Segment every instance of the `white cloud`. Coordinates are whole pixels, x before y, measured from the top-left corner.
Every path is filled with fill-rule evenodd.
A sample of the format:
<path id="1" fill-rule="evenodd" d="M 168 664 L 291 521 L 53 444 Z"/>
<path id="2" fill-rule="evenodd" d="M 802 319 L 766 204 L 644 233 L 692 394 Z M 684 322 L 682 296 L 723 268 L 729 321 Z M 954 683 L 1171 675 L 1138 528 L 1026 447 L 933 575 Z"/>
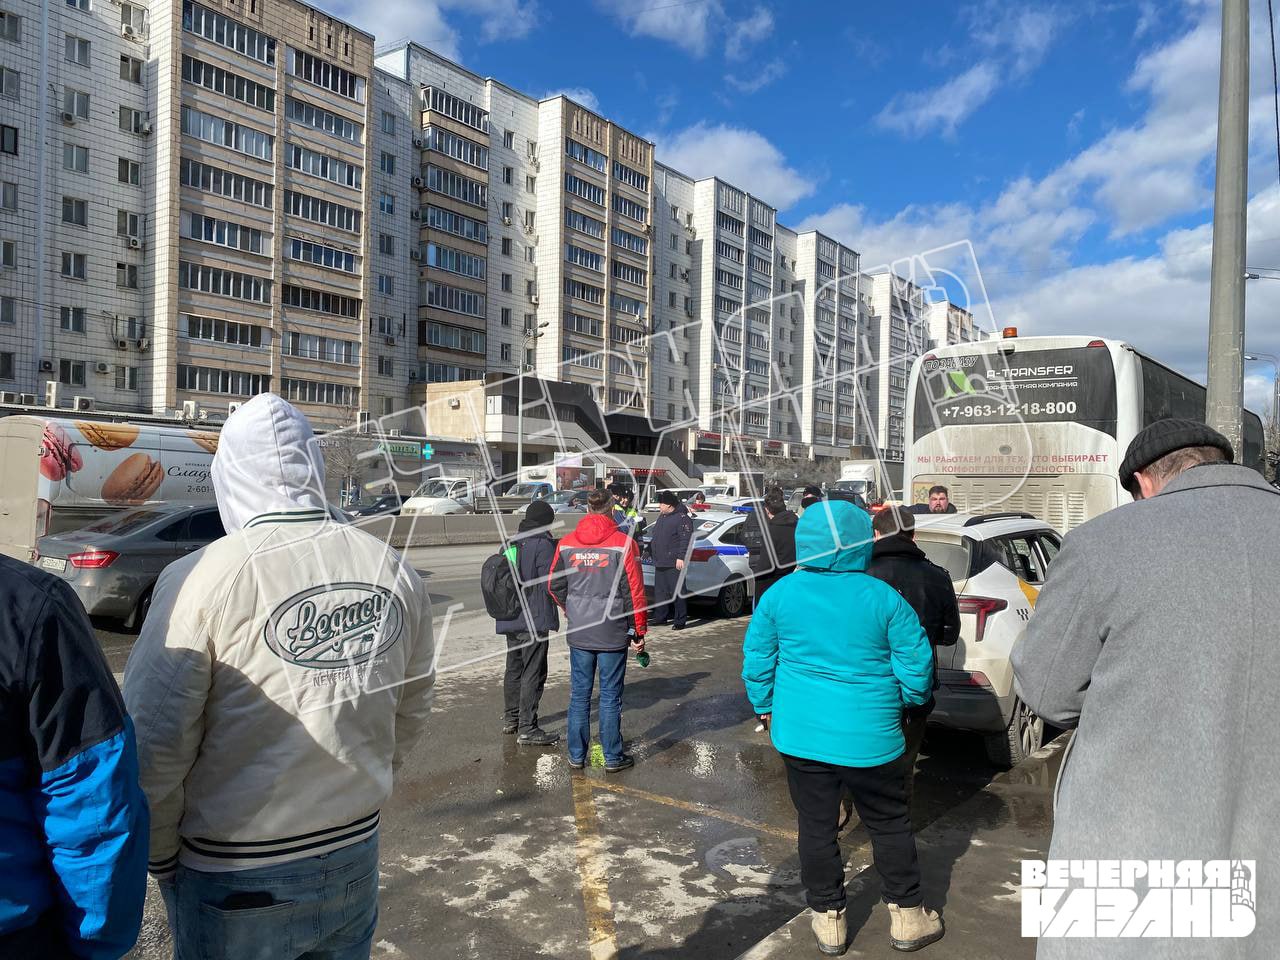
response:
<path id="1" fill-rule="evenodd" d="M 959 75 L 937 87 L 920 91 L 898 94 L 876 115 L 875 122 L 883 128 L 896 131 L 911 138 L 935 133 L 947 136 L 953 135 L 957 127 L 993 95 L 999 83 L 999 72 L 994 63 L 984 62 L 975 65 Z"/>
<path id="2" fill-rule="evenodd" d="M 598 97 L 590 89 L 582 87 L 564 88 L 549 91 L 543 95 L 542 100 L 562 95 L 576 102 L 594 112 L 600 113 L 600 103 Z"/>
<path id="3" fill-rule="evenodd" d="M 736 21 L 730 29 L 726 40 L 725 55 L 729 60 L 740 60 L 746 57 L 748 47 L 765 39 L 772 33 L 775 24 L 771 11 L 763 7 L 757 7 L 750 16 Z"/>
<path id="4" fill-rule="evenodd" d="M 789 166 L 784 155 L 757 131 L 729 126 L 700 123 L 672 135 L 654 138 L 661 161 L 694 178 L 719 177 L 784 210 L 799 200 L 812 194 L 816 188 L 815 181 Z"/>
<path id="5" fill-rule="evenodd" d="M 691 54 L 702 57 L 707 51 L 715 24 L 724 16 L 718 0 L 684 4 L 664 3 L 637 7 L 633 0 L 597 0 L 597 5 L 620 21 L 633 36 L 645 36 L 671 43 Z"/>
<path id="6" fill-rule="evenodd" d="M 529 34 L 538 24 L 538 8 L 536 0 L 380 0 L 370 3 L 353 0 L 322 0 L 319 5 L 374 35 L 379 46 L 409 38 L 452 60 L 461 60 L 461 33 L 450 21 L 458 14 L 476 20 L 480 42 L 521 39 Z"/>
<path id="7" fill-rule="evenodd" d="M 786 64 L 780 59 L 775 59 L 766 64 L 755 73 L 744 77 L 732 75 L 726 75 L 725 79 L 727 84 L 740 92 L 750 94 L 755 93 L 784 76 L 787 70 Z"/>

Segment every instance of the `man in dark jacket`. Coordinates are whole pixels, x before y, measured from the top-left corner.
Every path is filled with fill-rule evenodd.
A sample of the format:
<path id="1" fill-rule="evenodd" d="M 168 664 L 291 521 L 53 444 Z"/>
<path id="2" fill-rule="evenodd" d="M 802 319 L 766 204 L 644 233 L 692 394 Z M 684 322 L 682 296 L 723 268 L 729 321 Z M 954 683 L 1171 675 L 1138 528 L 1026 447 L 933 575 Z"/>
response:
<path id="1" fill-rule="evenodd" d="M 610 515 L 613 500 L 607 491 L 595 490 L 588 498 L 589 513 L 557 544 L 548 590 L 567 616 L 566 637 L 570 652 L 571 686 L 567 725 L 567 743 L 570 767 L 581 770 L 586 763 L 589 743 L 590 700 L 597 670 L 600 676 L 599 723 L 606 772 L 615 772 L 634 766 L 634 758 L 624 753 L 621 729 L 621 709 L 628 647 L 637 652 L 644 651 L 647 623 L 644 586 L 636 542 L 618 529 Z"/>
<path id="2" fill-rule="evenodd" d="M 546 733 L 538 724 L 538 706 L 547 679 L 548 635 L 559 629 L 558 609 L 545 587 L 551 572 L 556 543 L 549 531 L 556 518 L 553 508 L 546 501 L 533 501 L 527 509 L 510 550 L 516 559 L 516 571 L 524 600 L 520 615 L 514 619 L 495 621 L 496 632 L 507 637 L 507 660 L 504 681 L 504 734 L 518 733 L 517 744 L 549 747 L 559 741 L 558 735 Z"/>
<path id="3" fill-rule="evenodd" d="M 751 514 L 743 525 L 742 542 L 748 548 L 750 568 L 753 574 L 755 603 L 759 602 L 766 590 L 795 567 L 795 534 L 798 517 L 786 508 L 786 502 L 779 487 L 771 487 L 766 492 L 761 509 Z"/>
<path id="4" fill-rule="evenodd" d="M 132 949 L 140 928 L 145 891 L 149 833 L 148 807 L 139 785 L 135 736 L 118 688 L 78 598 L 66 583 L 25 563 L 0 556 L 0 863 L 0 957 L 116 959 Z"/>
<path id="5" fill-rule="evenodd" d="M 650 555 L 654 565 L 654 624 L 672 623 L 673 630 L 684 630 L 687 618 L 687 601 L 681 589 L 681 576 L 686 566 L 692 544 L 694 524 L 688 509 L 672 491 L 661 491 L 657 497 L 659 512 L 650 543 Z"/>
<path id="6" fill-rule="evenodd" d="M 945 569 L 931 562 L 914 541 L 914 516 L 907 508 L 893 506 L 873 516 L 874 543 L 868 573 L 891 585 L 912 607 L 925 631 L 932 648 L 954 645 L 960 637 L 960 623 L 958 604 L 951 578 Z M 928 716 L 935 704 L 932 694 L 925 706 L 905 709 L 903 722 L 906 745 L 904 761 L 908 807 L 912 798 L 915 760 L 923 740 Z"/>

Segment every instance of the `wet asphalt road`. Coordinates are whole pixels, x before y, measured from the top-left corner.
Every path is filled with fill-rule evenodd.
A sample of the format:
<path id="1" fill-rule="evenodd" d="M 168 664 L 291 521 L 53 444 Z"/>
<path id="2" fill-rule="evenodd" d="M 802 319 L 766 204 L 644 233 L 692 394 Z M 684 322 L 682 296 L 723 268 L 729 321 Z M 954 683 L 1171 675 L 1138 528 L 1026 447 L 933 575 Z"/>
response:
<path id="1" fill-rule="evenodd" d="M 621 774 L 571 773 L 562 749 L 521 748 L 500 733 L 502 662 L 498 637 L 452 622 L 432 724 L 401 772 L 395 794 L 382 813 L 381 917 L 373 957 L 452 958 L 617 956 L 631 960 L 684 957 L 730 960 L 791 918 L 803 907 L 794 844 L 795 822 L 780 761 L 764 734 L 754 733 L 755 720 L 742 693 L 740 643 L 747 621 L 703 621 L 679 634 L 661 628 L 651 637 L 651 667 L 628 666 L 623 728 L 638 766 Z M 937 730 L 927 739 L 918 767 L 914 820 L 921 828 L 981 789 L 994 774 L 977 739 Z M 479 605 L 475 565 L 491 548 L 439 548 L 411 559 L 426 569 L 433 596 Z M 551 671 L 541 713 L 544 727 L 563 734 L 567 693 L 567 654 L 562 640 L 552 640 Z M 162 910 L 153 890 L 135 959 L 169 957 Z M 852 869 L 869 864 L 865 833 L 855 821 L 847 831 L 843 846 Z M 132 637 L 104 631 L 101 637 L 116 672 L 121 671 Z"/>

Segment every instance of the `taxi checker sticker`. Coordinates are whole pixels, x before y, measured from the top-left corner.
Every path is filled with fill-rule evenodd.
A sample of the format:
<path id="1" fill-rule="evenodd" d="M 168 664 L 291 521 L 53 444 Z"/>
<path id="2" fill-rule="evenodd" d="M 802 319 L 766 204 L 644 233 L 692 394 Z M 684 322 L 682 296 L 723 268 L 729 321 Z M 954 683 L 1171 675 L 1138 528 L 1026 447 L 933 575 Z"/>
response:
<path id="1" fill-rule="evenodd" d="M 386 588 L 364 583 L 341 582 L 314 587 L 291 596 L 273 611 L 264 629 L 264 637 L 271 650 L 283 660 L 304 667 L 324 669 L 344 668 L 360 664 L 384 653 L 399 641 L 404 629 L 405 618 L 401 601 Z"/>

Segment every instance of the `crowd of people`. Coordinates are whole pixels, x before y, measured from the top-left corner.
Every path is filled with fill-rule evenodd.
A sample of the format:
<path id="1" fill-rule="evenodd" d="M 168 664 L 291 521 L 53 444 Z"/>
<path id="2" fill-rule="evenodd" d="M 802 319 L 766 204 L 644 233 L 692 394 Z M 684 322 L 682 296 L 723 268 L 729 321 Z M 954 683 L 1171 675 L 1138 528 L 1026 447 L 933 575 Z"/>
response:
<path id="1" fill-rule="evenodd" d="M 323 464 L 307 420 L 279 396 L 260 394 L 227 419 L 211 471 L 226 537 L 164 569 L 119 690 L 80 603 L 64 581 L 3 557 L 0 569 L 0 956 L 120 958 L 138 937 L 147 870 L 159 882 L 177 958 L 369 958 L 377 920 L 379 812 L 430 711 L 435 654 L 428 594 L 418 574 L 378 539 L 327 517 Z M 1239 732 L 1263 727 L 1270 711 L 1257 671 L 1278 618 L 1274 556 L 1260 564 L 1238 546 L 1280 538 L 1280 492 L 1233 460 L 1226 438 L 1193 421 L 1161 421 L 1137 436 L 1119 473 L 1138 504 L 1100 516 L 1068 536 L 1014 661 L 1019 694 L 1043 719 L 1080 730 L 1062 782 L 1053 857 L 1267 857 L 1278 839 L 1268 805 L 1280 782 L 1274 750 L 1244 762 Z M 847 796 L 869 834 L 896 950 L 915 951 L 943 937 L 943 917 L 927 906 L 910 812 L 914 766 L 933 701 L 935 648 L 955 644 L 962 628 L 951 578 L 913 542 L 917 514 L 955 512 L 944 487 L 930 489 L 927 504 L 868 509 L 807 486 L 798 517 L 772 487 L 744 524 L 756 602 L 743 642 L 742 682 L 754 712 L 777 750 L 797 817 L 799 864 L 818 950 L 838 956 L 849 944 L 839 816 Z M 533 502 L 502 554 L 520 593 L 519 609 L 494 621 L 506 644 L 502 729 L 524 747 L 553 748 L 561 739 L 538 723 L 550 637 L 563 627 L 571 664 L 566 759 L 575 771 L 590 763 L 593 692 L 606 776 L 634 767 L 620 727 L 629 654 L 646 657 L 650 625 L 687 626 L 685 575 L 694 541 L 694 519 L 674 493 L 661 493 L 647 548 L 654 568 L 654 604 L 647 603 L 638 539 L 646 525 L 626 491 L 594 490 L 574 530 L 554 540 L 550 505 Z M 1213 657 L 1202 654 L 1204 612 L 1213 610 Z M 1068 939 L 1041 949 L 1044 957 L 1078 956 Z M 1273 943 L 1279 920 L 1259 913 L 1260 938 Z"/>

